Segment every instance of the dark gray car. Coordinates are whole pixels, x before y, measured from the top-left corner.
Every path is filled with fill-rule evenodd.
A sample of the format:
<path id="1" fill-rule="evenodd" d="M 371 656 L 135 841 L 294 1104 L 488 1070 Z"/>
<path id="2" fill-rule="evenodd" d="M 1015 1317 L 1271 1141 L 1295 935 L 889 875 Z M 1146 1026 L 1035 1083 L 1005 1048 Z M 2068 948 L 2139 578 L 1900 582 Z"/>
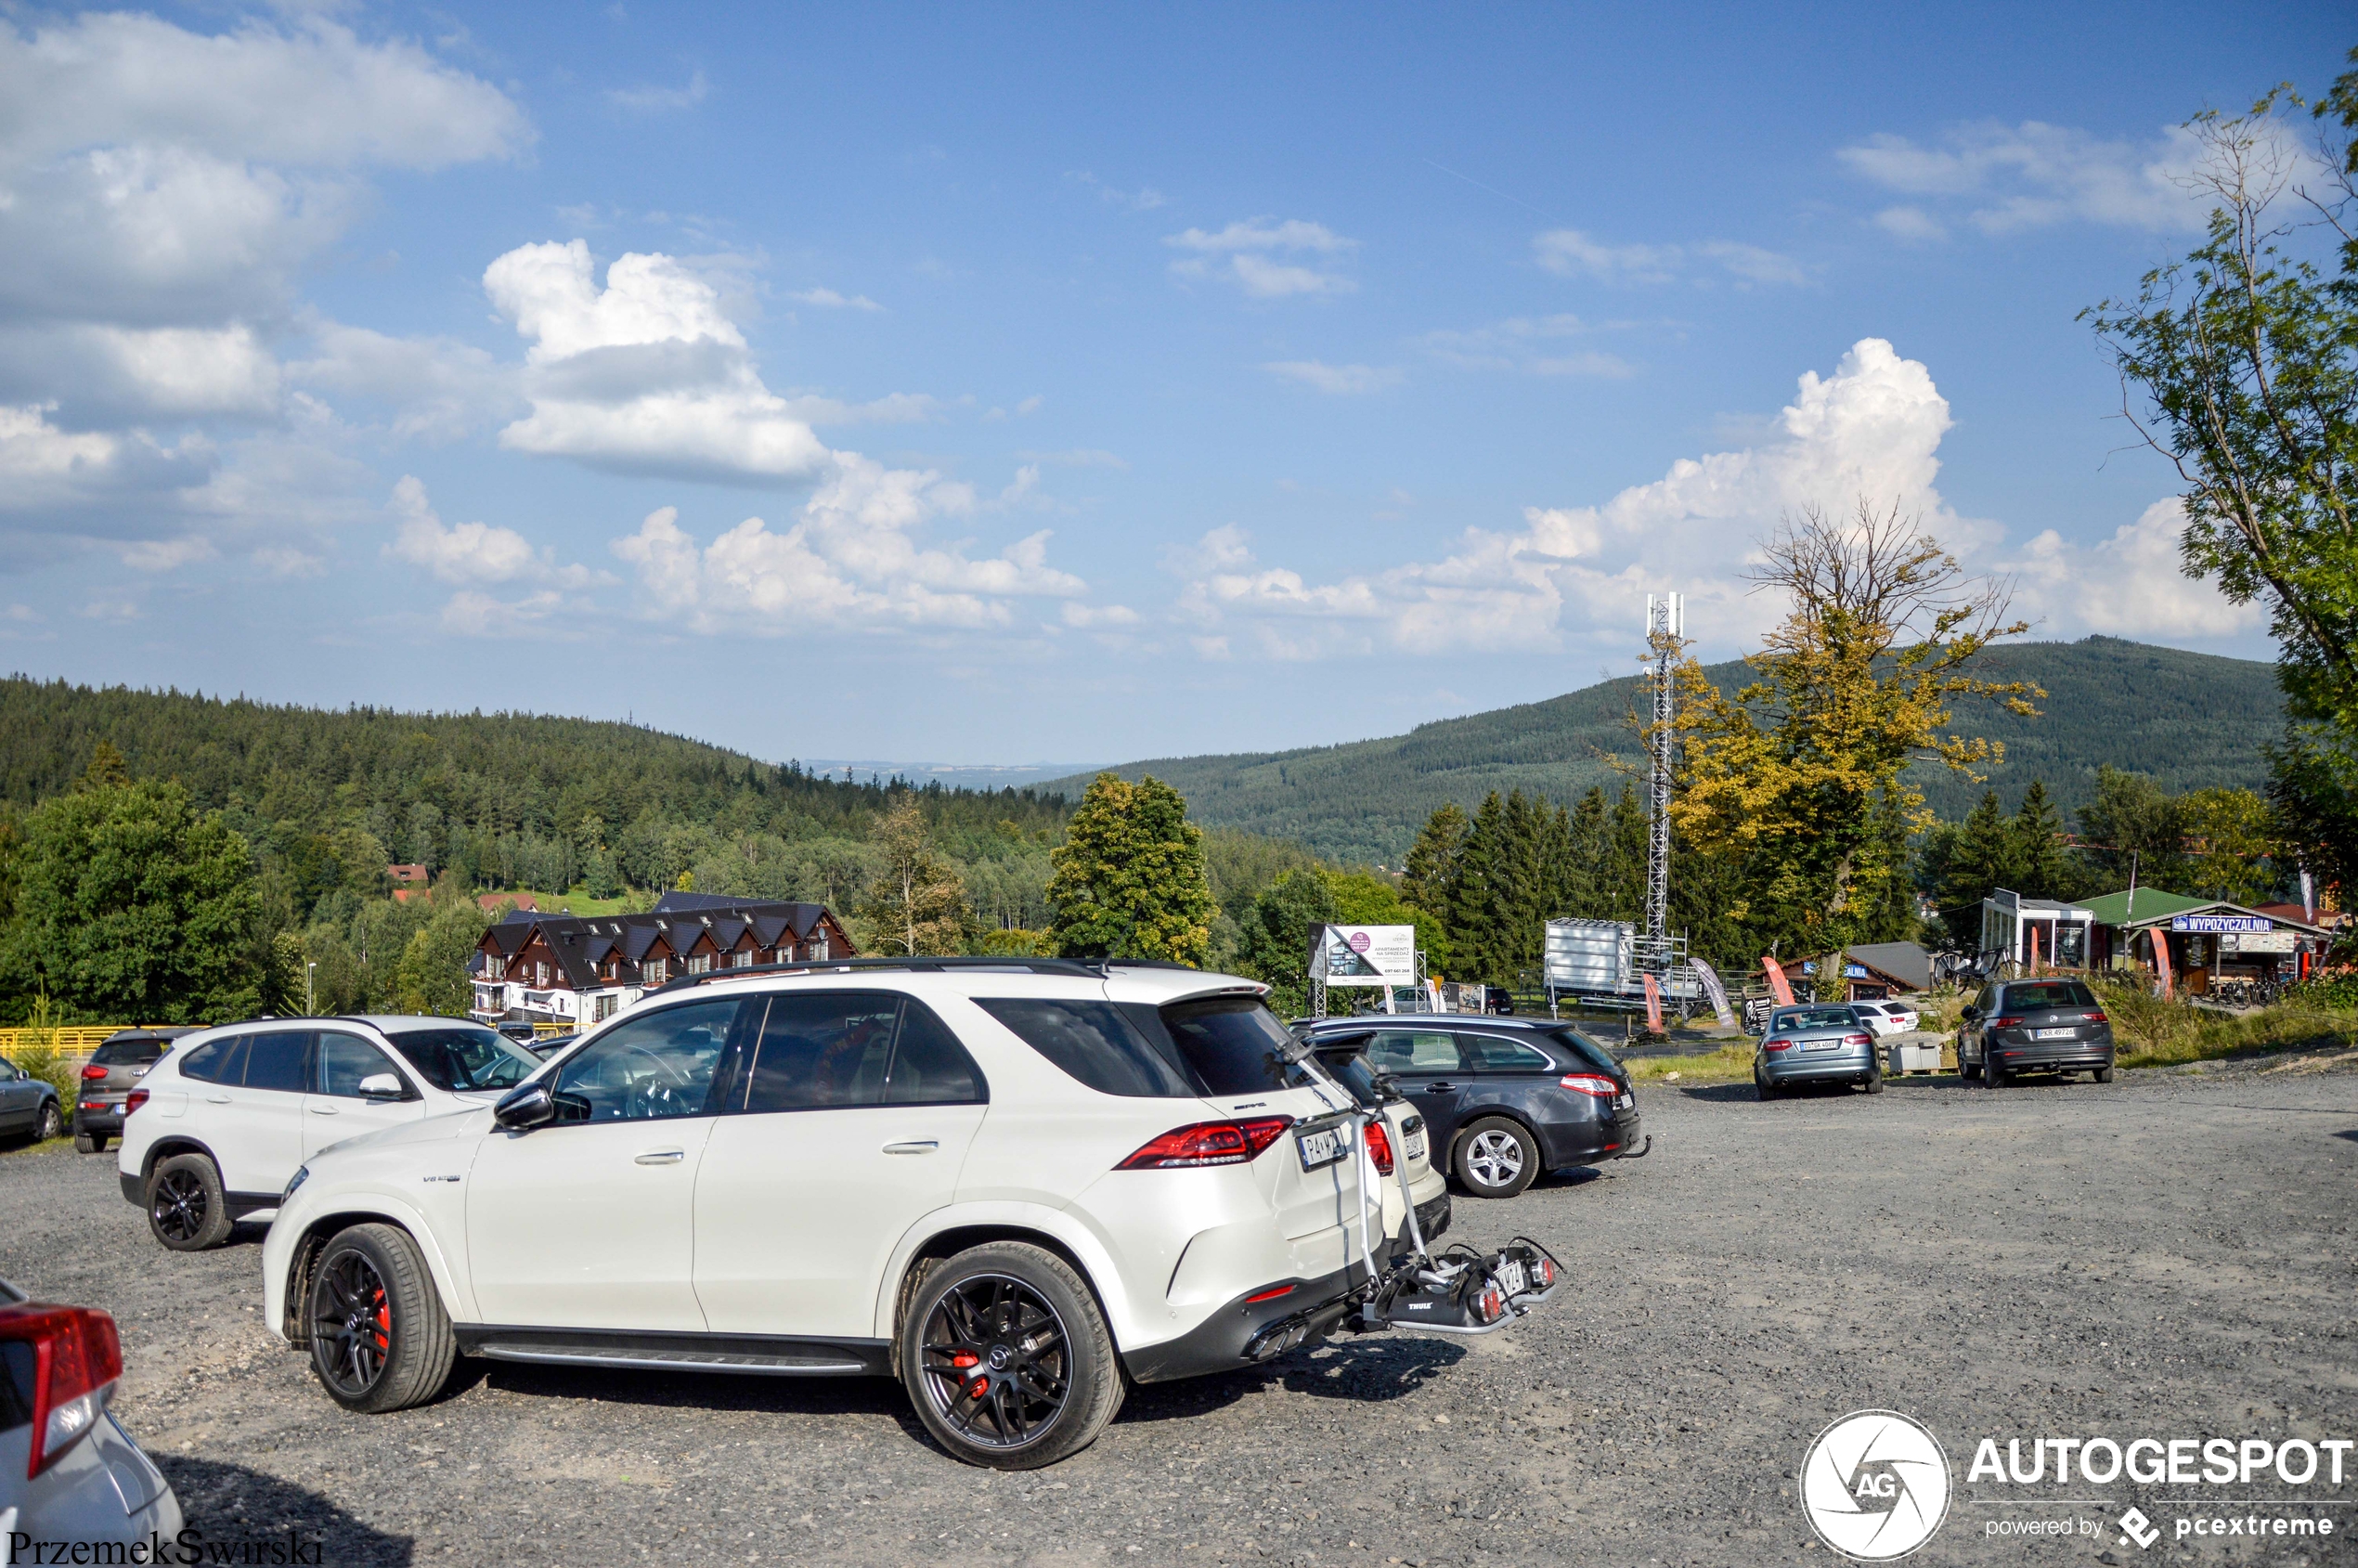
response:
<path id="1" fill-rule="evenodd" d="M 59 1135 L 64 1121 L 57 1089 L 45 1080 L 32 1076 L 6 1058 L 0 1056 L 0 1139 L 29 1137 L 40 1142 Z"/>
<path id="2" fill-rule="evenodd" d="M 194 1030 L 187 1029 L 120 1030 L 102 1043 L 82 1070 L 80 1088 L 71 1118 L 77 1150 L 85 1153 L 105 1151 L 110 1140 L 122 1135 L 123 1106 L 128 1094 L 170 1048 L 173 1039 Z"/>
<path id="3" fill-rule="evenodd" d="M 2004 981 L 1987 986 L 1963 1014 L 1957 1046 L 1960 1076 L 1968 1081 L 1978 1078 L 1995 1089 L 2021 1072 L 2089 1072 L 2097 1083 L 2113 1081 L 2116 1047 L 2107 1017 L 2088 985 L 2071 978 Z"/>
<path id="4" fill-rule="evenodd" d="M 1807 1084 L 1836 1083 L 1859 1086 L 1872 1095 L 1883 1093 L 1883 1076 L 1872 1028 L 1850 1004 L 1819 1004 L 1777 1008 L 1770 1014 L 1765 1034 L 1756 1053 L 1755 1080 L 1757 1097 L 1766 1101 Z"/>

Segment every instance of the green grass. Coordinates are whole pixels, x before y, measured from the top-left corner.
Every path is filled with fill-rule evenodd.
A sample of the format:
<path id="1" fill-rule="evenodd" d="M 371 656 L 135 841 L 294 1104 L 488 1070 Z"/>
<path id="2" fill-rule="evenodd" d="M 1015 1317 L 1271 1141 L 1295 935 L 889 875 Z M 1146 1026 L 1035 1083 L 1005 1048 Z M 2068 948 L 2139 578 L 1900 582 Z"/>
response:
<path id="1" fill-rule="evenodd" d="M 1756 1048 L 1749 1039 L 1726 1044 L 1712 1052 L 1673 1056 L 1631 1057 L 1623 1063 L 1634 1082 L 1662 1082 L 1675 1074 L 1680 1082 L 1713 1083 L 1749 1079 Z"/>
<path id="2" fill-rule="evenodd" d="M 2119 1066 L 2131 1068 L 2171 1066 L 2306 1046 L 2341 1048 L 2358 1044 L 2358 1009 L 2298 997 L 2267 1008 L 2236 1015 L 2152 995 L 2144 982 L 2099 980 L 2094 985 L 2113 1028 Z"/>
<path id="3" fill-rule="evenodd" d="M 577 916 L 609 915 L 634 912 L 652 907 L 653 896 L 642 894 L 630 894 L 610 899 L 594 898 L 579 891 L 558 893 L 526 889 L 502 889 L 490 891 L 485 895 L 495 901 L 505 898 L 532 899 L 541 913 L 553 914 L 567 911 Z"/>

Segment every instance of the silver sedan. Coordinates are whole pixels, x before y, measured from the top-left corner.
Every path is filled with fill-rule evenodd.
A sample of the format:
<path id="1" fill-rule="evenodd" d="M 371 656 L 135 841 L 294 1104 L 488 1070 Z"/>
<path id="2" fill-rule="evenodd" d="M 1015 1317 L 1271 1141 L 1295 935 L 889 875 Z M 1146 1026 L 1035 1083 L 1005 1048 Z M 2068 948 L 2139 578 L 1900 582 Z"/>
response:
<path id="1" fill-rule="evenodd" d="M 1860 1086 L 1869 1094 L 1881 1094 L 1884 1084 L 1873 1029 L 1852 1004 L 1819 1004 L 1780 1007 L 1772 1013 L 1756 1056 L 1754 1077 L 1759 1099 L 1769 1100 L 1803 1084 L 1837 1082 Z"/>
<path id="2" fill-rule="evenodd" d="M 100 1556 L 78 1546 L 171 1541 L 182 1529 L 182 1510 L 167 1482 L 107 1409 L 123 1367 L 112 1318 L 94 1309 L 32 1302 L 5 1281 L 0 1281 L 0 1543 L 15 1535 L 65 1549 L 45 1562 L 130 1561 L 126 1556 Z"/>

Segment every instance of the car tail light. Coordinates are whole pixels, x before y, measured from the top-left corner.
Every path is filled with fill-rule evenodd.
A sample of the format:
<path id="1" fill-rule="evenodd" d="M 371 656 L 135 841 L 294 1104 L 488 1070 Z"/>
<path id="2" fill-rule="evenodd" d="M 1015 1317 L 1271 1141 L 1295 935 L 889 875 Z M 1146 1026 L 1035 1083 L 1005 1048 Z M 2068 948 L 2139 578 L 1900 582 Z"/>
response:
<path id="1" fill-rule="evenodd" d="M 1843 1043 L 1846 1045 L 1870 1045 L 1873 1043 L 1872 1036 L 1865 1033 L 1854 1033 L 1843 1036 Z"/>
<path id="2" fill-rule="evenodd" d="M 107 1077 L 109 1069 L 103 1066 L 94 1063 L 84 1066 L 79 1076 L 85 1081 L 102 1080 Z"/>
<path id="3" fill-rule="evenodd" d="M 1571 1074 L 1560 1078 L 1560 1086 L 1603 1099 L 1611 1099 L 1619 1094 L 1619 1087 L 1611 1078 L 1596 1074 Z"/>
<path id="4" fill-rule="evenodd" d="M 1486 1285 L 1470 1297 L 1469 1307 L 1479 1324 L 1486 1326 L 1498 1320 L 1506 1312 L 1506 1302 L 1503 1294 L 1496 1285 Z"/>
<path id="5" fill-rule="evenodd" d="M 2084 1016 L 2083 1021 L 2092 1024 L 2105 1024 L 2108 1022 L 2107 1015 L 2100 1011 L 2090 1013 Z"/>
<path id="6" fill-rule="evenodd" d="M 139 1109 L 150 1098 L 150 1091 L 144 1089 L 134 1089 L 128 1094 L 123 1104 L 123 1114 L 126 1116 Z"/>
<path id="7" fill-rule="evenodd" d="M 1793 1043 L 1789 1040 L 1772 1040 L 1766 1043 L 1765 1049 L 1770 1052 L 1780 1052 L 1791 1049 Z"/>
<path id="8" fill-rule="evenodd" d="M 1174 1129 L 1148 1142 L 1115 1168 L 1121 1170 L 1192 1168 L 1248 1163 L 1267 1149 L 1292 1122 L 1293 1117 L 1283 1116 L 1242 1121 L 1203 1122 Z"/>
<path id="9" fill-rule="evenodd" d="M 2020 1016 L 2005 1016 L 1990 1019 L 1989 1027 L 1995 1029 L 2020 1027 L 2026 1020 Z"/>
<path id="10" fill-rule="evenodd" d="M 115 1322 L 108 1314 L 94 1309 L 26 1303 L 0 1310 L 0 1339 L 29 1343 L 35 1355 L 28 1481 L 39 1475 L 96 1426 L 123 1372 L 122 1357 Z"/>
<path id="11" fill-rule="evenodd" d="M 1387 1130 L 1381 1121 L 1370 1121 L 1366 1128 L 1367 1148 L 1379 1175 L 1391 1175 L 1394 1169 L 1394 1158 Z"/>

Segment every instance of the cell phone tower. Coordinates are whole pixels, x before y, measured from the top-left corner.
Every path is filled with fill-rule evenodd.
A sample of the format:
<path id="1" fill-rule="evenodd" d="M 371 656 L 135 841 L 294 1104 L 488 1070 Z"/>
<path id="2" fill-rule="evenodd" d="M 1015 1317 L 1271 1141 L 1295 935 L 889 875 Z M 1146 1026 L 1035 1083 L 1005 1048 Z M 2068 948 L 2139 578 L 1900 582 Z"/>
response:
<path id="1" fill-rule="evenodd" d="M 1683 639 L 1683 594 L 1648 595 L 1647 607 L 1648 638 L 1654 660 L 1649 785 L 1650 830 L 1647 874 L 1646 932 L 1657 952 L 1667 952 L 1671 825 L 1668 812 L 1675 759 L 1675 699 L 1671 677 L 1673 662 Z"/>

